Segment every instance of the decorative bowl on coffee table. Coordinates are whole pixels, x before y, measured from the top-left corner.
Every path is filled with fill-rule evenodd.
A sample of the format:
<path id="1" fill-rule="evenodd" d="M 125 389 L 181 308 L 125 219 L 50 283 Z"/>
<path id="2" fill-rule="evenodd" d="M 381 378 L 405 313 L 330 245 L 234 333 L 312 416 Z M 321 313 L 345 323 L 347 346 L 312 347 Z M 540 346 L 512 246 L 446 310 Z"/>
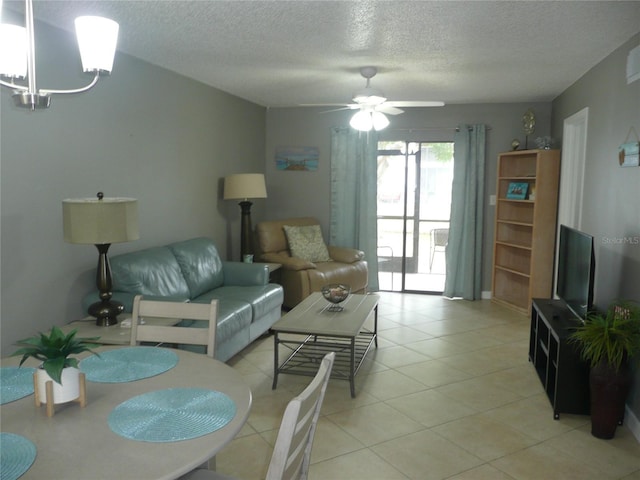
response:
<path id="1" fill-rule="evenodd" d="M 350 286 L 342 284 L 329 284 L 322 287 L 321 291 L 325 299 L 331 303 L 331 304 L 326 310 L 333 312 L 338 312 L 343 311 L 343 307 L 339 304 L 345 300 L 346 300 L 350 293 Z"/>

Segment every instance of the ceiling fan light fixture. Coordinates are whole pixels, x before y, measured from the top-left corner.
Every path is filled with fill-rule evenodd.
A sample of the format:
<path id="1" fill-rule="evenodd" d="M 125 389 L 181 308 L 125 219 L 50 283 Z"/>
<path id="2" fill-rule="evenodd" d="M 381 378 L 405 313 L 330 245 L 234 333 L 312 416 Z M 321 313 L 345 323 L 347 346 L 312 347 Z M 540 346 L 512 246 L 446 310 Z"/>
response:
<path id="1" fill-rule="evenodd" d="M 373 127 L 373 121 L 370 112 L 362 110 L 360 110 L 353 115 L 350 121 L 350 126 L 355 129 L 361 131 L 370 131 Z"/>
<path id="2" fill-rule="evenodd" d="M 355 129 L 361 131 L 369 131 L 374 128 L 377 131 L 381 130 L 387 127 L 390 123 L 386 115 L 380 112 L 368 110 L 360 110 L 351 117 L 350 126 Z"/>
<path id="3" fill-rule="evenodd" d="M 387 117 L 387 116 L 382 113 L 374 110 L 371 114 L 373 126 L 373 128 L 377 131 L 383 130 L 385 128 L 390 124 L 390 122 Z"/>

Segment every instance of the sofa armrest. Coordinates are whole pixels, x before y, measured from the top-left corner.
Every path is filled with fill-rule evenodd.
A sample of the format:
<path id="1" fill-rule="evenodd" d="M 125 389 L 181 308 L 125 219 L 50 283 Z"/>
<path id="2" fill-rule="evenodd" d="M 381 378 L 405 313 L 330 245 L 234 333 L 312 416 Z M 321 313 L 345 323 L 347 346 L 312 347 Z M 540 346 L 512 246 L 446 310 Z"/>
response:
<path id="1" fill-rule="evenodd" d="M 328 246 L 329 256 L 335 261 L 345 263 L 354 263 L 358 261 L 364 260 L 365 256 L 364 252 L 360 250 L 349 248 L 332 246 Z"/>
<path id="2" fill-rule="evenodd" d="M 227 262 L 222 262 L 222 268 L 224 280 L 224 285 L 229 286 L 241 286 L 264 285 L 269 284 L 269 270 L 267 265 L 259 263 Z"/>
<path id="3" fill-rule="evenodd" d="M 314 263 L 301 259 L 302 258 L 288 256 L 280 253 L 266 253 L 261 256 L 261 261 L 272 263 L 277 263 L 282 265 L 282 269 L 285 270 L 297 271 L 310 269 L 314 269 L 317 267 Z"/>

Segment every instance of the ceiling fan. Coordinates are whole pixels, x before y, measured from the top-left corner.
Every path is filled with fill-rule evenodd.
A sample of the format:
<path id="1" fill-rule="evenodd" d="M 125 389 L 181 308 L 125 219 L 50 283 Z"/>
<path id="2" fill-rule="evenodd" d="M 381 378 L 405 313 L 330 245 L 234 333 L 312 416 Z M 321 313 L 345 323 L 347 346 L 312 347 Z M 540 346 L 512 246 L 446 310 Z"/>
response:
<path id="1" fill-rule="evenodd" d="M 342 108 L 327 111 L 326 112 L 349 109 L 358 110 L 351 119 L 350 125 L 357 130 L 368 131 L 372 129 L 381 130 L 385 128 L 390 124 L 385 114 L 394 115 L 400 114 L 404 112 L 400 107 L 434 107 L 443 106 L 445 102 L 439 101 L 388 101 L 382 92 L 370 85 L 370 81 L 377 73 L 377 68 L 372 66 L 367 66 L 360 69 L 360 73 L 366 80 L 366 85 L 364 89 L 355 92 L 352 99 L 354 103 L 348 104 L 332 104 Z"/>

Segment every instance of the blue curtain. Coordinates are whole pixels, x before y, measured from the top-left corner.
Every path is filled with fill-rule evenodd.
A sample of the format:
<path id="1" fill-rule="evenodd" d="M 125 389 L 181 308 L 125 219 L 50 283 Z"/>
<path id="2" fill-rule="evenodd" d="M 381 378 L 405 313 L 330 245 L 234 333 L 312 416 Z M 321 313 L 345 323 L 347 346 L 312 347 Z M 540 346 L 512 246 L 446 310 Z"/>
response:
<path id="1" fill-rule="evenodd" d="M 454 136 L 454 168 L 449 238 L 445 253 L 446 259 L 446 275 L 444 297 L 461 297 L 468 300 L 480 299 L 482 283 L 482 250 L 485 158 L 485 125 L 461 125 Z"/>
<path id="2" fill-rule="evenodd" d="M 331 140 L 331 186 L 330 245 L 361 249 L 365 253 L 369 271 L 368 291 L 378 291 L 377 232 L 377 151 L 378 135 L 374 132 L 363 133 L 352 129 L 333 128 Z"/>

